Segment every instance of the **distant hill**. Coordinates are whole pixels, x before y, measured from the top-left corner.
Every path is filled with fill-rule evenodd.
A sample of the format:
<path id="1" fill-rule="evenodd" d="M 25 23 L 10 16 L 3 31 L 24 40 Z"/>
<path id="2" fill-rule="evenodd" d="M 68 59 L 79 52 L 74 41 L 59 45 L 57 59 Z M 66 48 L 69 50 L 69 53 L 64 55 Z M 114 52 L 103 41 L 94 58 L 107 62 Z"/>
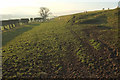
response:
<path id="1" fill-rule="evenodd" d="M 7 15 L 2 14 L 4 15 L 1 14 L 0 16 L 2 20 L 3 20 L 16 19 L 24 18 L 28 18 L 35 17 L 34 15 L 19 15 L 7 14 L 9 15 L 5 14 Z"/>
<path id="2" fill-rule="evenodd" d="M 0 14 L 0 20 L 6 20 L 15 19 L 28 18 L 33 18 L 38 17 L 40 16 L 32 15 L 17 15 L 7 14 L 9 15 L 5 14 L 7 15 L 2 14 L 4 15 Z M 53 18 L 55 16 L 51 16 L 48 18 Z"/>

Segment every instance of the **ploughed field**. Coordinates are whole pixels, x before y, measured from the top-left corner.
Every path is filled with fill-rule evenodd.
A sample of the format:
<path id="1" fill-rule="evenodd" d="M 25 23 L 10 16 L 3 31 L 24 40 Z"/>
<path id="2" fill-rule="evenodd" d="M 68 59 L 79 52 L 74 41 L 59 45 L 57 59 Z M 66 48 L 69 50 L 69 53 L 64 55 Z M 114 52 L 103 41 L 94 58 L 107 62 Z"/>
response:
<path id="1" fill-rule="evenodd" d="M 3 74 L 3 78 L 17 78 L 15 77 L 22 78 L 100 78 L 104 77 L 109 78 L 116 78 L 120 76 L 120 53 L 118 53 L 118 21 L 119 9 L 113 9 L 115 10 L 96 11 L 84 13 L 74 14 L 75 15 L 62 16 L 46 22 L 41 23 L 35 22 L 30 24 L 24 25 L 21 27 L 3 32 L 3 39 L 2 60 L 3 65 L 2 68 Z"/>

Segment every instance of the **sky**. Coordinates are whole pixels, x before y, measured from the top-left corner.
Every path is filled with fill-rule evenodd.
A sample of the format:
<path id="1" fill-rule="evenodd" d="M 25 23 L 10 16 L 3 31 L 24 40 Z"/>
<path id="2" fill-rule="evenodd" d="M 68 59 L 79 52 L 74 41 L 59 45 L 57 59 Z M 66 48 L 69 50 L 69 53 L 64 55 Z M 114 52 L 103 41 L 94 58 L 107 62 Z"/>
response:
<path id="1" fill-rule="evenodd" d="M 76 13 L 83 11 L 96 10 L 101 10 L 103 8 L 109 8 L 113 9 L 111 8 L 116 8 L 117 4 L 118 6 L 118 1 L 120 0 L 4 0 L 0 1 L 0 15 L 10 15 L 19 17 L 22 16 L 39 16 L 39 12 L 38 14 L 40 7 L 46 7 L 50 9 L 50 12 L 52 12 L 54 16 L 66 15 Z"/>

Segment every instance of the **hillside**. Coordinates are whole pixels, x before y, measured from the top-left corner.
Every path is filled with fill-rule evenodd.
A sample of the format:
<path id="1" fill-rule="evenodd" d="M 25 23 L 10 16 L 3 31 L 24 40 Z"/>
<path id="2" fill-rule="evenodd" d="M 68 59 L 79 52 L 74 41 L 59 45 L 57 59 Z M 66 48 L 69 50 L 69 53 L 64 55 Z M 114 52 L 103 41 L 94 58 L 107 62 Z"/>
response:
<path id="1" fill-rule="evenodd" d="M 119 69 L 120 71 L 120 55 L 118 52 L 118 17 L 120 14 L 119 9 L 113 9 L 115 10 L 95 11 L 84 13 L 75 14 L 73 15 L 63 16 L 53 19 L 53 20 L 42 23 L 35 22 L 27 25 L 23 25 L 23 27 L 19 27 L 19 28 L 3 32 L 3 55 L 2 59 L 3 67 L 3 78 L 104 78 L 102 77 L 109 78 L 118 78 L 120 74 Z"/>

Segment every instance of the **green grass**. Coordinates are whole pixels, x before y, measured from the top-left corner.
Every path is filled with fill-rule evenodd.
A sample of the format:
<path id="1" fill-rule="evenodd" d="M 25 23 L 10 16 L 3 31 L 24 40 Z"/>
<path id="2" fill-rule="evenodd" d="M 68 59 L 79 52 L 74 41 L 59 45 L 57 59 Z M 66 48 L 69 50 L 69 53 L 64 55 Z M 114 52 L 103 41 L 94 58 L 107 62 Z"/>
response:
<path id="1" fill-rule="evenodd" d="M 119 73 L 119 68 L 118 63 L 114 62 L 119 58 L 115 56 L 117 55 L 112 56 L 111 53 L 117 54 L 116 53 L 116 44 L 117 35 L 116 37 L 117 31 L 117 15 L 115 14 L 117 11 L 115 8 L 114 10 L 104 11 L 96 11 L 92 12 L 75 14 L 73 15 L 63 16 L 53 19 L 53 20 L 41 23 L 33 23 L 26 25 L 21 25 L 24 27 L 18 27 L 14 29 L 9 30 L 3 33 L 3 76 L 4 78 L 23 77 L 21 78 L 30 77 L 28 78 L 35 77 L 39 77 L 47 75 L 48 77 L 53 78 L 68 78 L 83 77 L 81 76 L 93 78 L 92 74 L 96 77 L 118 77 Z"/>
<path id="2" fill-rule="evenodd" d="M 95 39 L 90 39 L 92 40 L 89 40 L 92 46 L 97 50 L 99 50 L 101 46 L 100 47 L 101 43 L 94 40 Z"/>

